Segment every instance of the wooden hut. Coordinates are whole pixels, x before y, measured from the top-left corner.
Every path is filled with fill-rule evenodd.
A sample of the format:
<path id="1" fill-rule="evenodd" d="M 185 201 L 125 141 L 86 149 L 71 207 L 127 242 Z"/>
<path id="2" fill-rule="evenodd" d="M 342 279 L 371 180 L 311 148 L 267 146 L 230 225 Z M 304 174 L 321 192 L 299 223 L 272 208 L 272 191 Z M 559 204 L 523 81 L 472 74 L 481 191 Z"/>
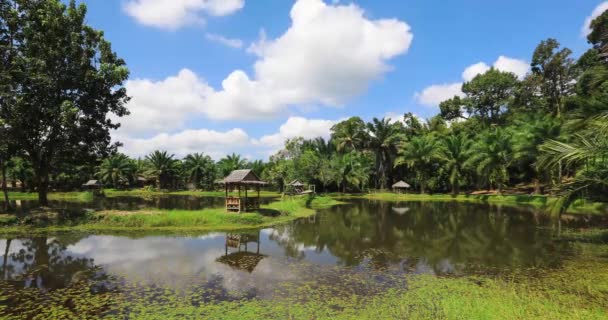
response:
<path id="1" fill-rule="evenodd" d="M 403 181 L 400 181 L 392 185 L 392 188 L 395 193 L 402 193 L 411 187 L 409 184 Z"/>
<path id="2" fill-rule="evenodd" d="M 86 183 L 82 185 L 83 189 L 87 191 L 91 191 L 94 195 L 103 195 L 103 185 L 100 181 L 96 180 L 90 180 L 86 182 Z"/>
<path id="3" fill-rule="evenodd" d="M 299 180 L 295 180 L 288 184 L 291 193 L 297 194 L 301 194 L 304 190 L 305 185 L 301 182 Z"/>
<path id="4" fill-rule="evenodd" d="M 230 212 L 237 212 L 258 210 L 260 207 L 260 188 L 268 183 L 260 180 L 252 170 L 247 169 L 245 170 L 236 170 L 232 172 L 225 178 L 221 182 L 225 187 L 226 210 Z M 249 197 L 248 190 L 252 186 L 257 193 L 256 197 Z M 229 195 L 229 191 L 233 191 L 238 189 L 238 196 L 233 196 Z M 244 197 L 240 197 L 243 190 L 244 192 Z"/>

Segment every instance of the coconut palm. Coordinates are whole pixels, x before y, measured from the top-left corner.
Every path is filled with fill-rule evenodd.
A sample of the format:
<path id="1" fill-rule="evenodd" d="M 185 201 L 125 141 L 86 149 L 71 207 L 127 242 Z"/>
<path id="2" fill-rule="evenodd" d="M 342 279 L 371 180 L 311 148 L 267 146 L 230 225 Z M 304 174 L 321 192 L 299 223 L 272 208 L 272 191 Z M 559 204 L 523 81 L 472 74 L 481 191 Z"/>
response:
<path id="1" fill-rule="evenodd" d="M 185 173 L 188 179 L 198 188 L 211 185 L 215 179 L 215 175 L 214 162 L 209 156 L 199 153 L 194 153 L 186 156 L 183 163 Z"/>
<path id="2" fill-rule="evenodd" d="M 332 175 L 337 185 L 341 187 L 342 192 L 346 192 L 349 185 L 361 190 L 368 184 L 371 168 L 371 164 L 365 154 L 360 152 L 350 152 L 350 153 L 339 155 L 335 155 L 332 159 L 330 165 L 332 169 L 333 173 Z"/>
<path id="3" fill-rule="evenodd" d="M 179 172 L 178 161 L 174 159 L 174 155 L 170 154 L 166 151 L 161 151 L 157 150 L 145 157 L 148 162 L 150 166 L 148 170 L 148 174 L 156 178 L 158 188 L 165 188 L 167 185 L 170 179 L 174 177 Z"/>
<path id="4" fill-rule="evenodd" d="M 112 185 L 112 187 L 117 188 L 126 184 L 132 179 L 135 169 L 129 157 L 123 154 L 117 154 L 103 160 L 97 171 L 96 175 L 103 183 Z"/>
<path id="5" fill-rule="evenodd" d="M 470 149 L 472 145 L 472 140 L 471 140 L 463 134 L 453 134 L 442 140 L 442 144 L 437 155 L 439 159 L 443 162 L 442 170 L 444 170 L 447 175 L 453 194 L 458 194 L 460 186 L 462 185 L 466 177 L 466 168 L 465 164 L 470 155 Z"/>
<path id="6" fill-rule="evenodd" d="M 502 189 L 509 179 L 509 166 L 513 163 L 514 157 L 514 153 L 511 141 L 511 137 L 508 133 L 501 129 L 497 128 L 481 134 L 480 139 L 477 143 L 472 146 L 471 152 L 471 156 L 466 164 L 474 167 L 477 173 L 490 188 L 497 187 L 499 193 L 502 193 Z"/>
<path id="7" fill-rule="evenodd" d="M 420 187 L 420 192 L 425 193 L 426 184 L 430 173 L 433 169 L 433 164 L 439 157 L 439 147 L 438 142 L 432 135 L 414 136 L 410 141 L 401 143 L 399 147 L 399 155 L 395 161 L 395 167 L 405 165 L 409 168 L 415 171 L 416 179 Z"/>
<path id="8" fill-rule="evenodd" d="M 356 151 L 364 145 L 367 139 L 367 134 L 365 130 L 365 123 L 360 117 L 352 117 L 335 125 L 331 128 L 332 134 L 332 140 L 335 142 L 337 150 L 341 152 Z"/>
<path id="9" fill-rule="evenodd" d="M 397 145 L 404 137 L 400 130 L 402 128 L 398 125 L 390 122 L 390 119 L 384 118 L 381 120 L 374 118 L 371 123 L 368 123 L 369 136 L 370 136 L 368 145 L 370 150 L 375 154 L 377 178 L 376 184 L 382 189 L 387 187 L 389 169 L 391 169 L 391 164 L 396 152 Z"/>

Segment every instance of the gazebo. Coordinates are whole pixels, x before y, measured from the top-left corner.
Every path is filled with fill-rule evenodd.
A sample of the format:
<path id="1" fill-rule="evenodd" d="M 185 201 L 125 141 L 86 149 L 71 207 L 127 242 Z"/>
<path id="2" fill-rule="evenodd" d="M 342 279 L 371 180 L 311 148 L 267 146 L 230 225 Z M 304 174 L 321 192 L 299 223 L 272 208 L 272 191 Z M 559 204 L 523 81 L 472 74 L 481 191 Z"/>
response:
<path id="1" fill-rule="evenodd" d="M 298 180 L 295 180 L 288 184 L 288 186 L 292 189 L 290 190 L 294 192 L 293 193 L 299 194 L 303 192 L 304 190 L 305 185 L 302 182 Z"/>
<path id="2" fill-rule="evenodd" d="M 392 185 L 392 188 L 394 192 L 398 193 L 402 193 L 403 191 L 408 189 L 412 187 L 407 183 L 403 181 L 400 181 Z"/>
<path id="3" fill-rule="evenodd" d="M 255 268 L 266 256 L 260 253 L 260 244 L 259 234 L 226 234 L 225 250 L 225 254 L 216 260 L 216 261 L 227 265 L 238 270 L 246 271 L 252 273 Z M 248 251 L 247 243 L 253 242 L 257 244 L 256 252 L 252 252 Z M 233 252 L 229 252 L 229 248 L 237 249 Z"/>
<path id="4" fill-rule="evenodd" d="M 247 212 L 249 211 L 258 210 L 260 207 L 260 188 L 268 183 L 260 180 L 252 170 L 247 169 L 245 170 L 237 170 L 233 171 L 225 178 L 219 182 L 225 185 L 226 210 L 239 213 L 243 211 Z M 248 194 L 248 188 L 253 186 L 257 192 L 257 196 L 250 198 Z M 236 189 L 238 189 L 238 196 L 230 196 L 228 191 Z M 244 187 L 244 198 L 241 197 L 241 192 Z"/>

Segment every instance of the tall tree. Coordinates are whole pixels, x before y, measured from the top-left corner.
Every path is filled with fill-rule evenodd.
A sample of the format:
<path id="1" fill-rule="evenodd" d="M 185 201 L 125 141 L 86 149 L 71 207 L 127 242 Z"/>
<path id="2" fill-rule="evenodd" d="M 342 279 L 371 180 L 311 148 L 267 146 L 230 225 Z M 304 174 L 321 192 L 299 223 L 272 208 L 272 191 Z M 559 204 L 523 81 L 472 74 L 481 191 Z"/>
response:
<path id="1" fill-rule="evenodd" d="M 133 162 L 129 158 L 129 157 L 123 154 L 115 154 L 103 160 L 97 171 L 97 175 L 103 183 L 110 183 L 114 188 L 118 188 L 128 184 L 134 180 L 133 177 L 135 169 Z"/>
<path id="2" fill-rule="evenodd" d="M 124 61 L 113 52 L 110 43 L 103 38 L 103 33 L 85 24 L 87 7 L 83 4 L 77 6 L 74 0 L 67 5 L 59 0 L 26 1 L 3 0 L 0 21 L 11 20 L 8 34 L 14 35 L 8 44 L 14 54 L 10 62 L 12 69 L 20 70 L 19 74 L 9 74 L 10 88 L 4 91 L 2 100 L 12 100 L 11 111 L 5 120 L 14 130 L 15 141 L 24 151 L 33 168 L 40 204 L 46 206 L 50 172 L 54 164 L 70 160 L 76 164 L 92 161 L 101 155 L 107 154 L 116 145 L 111 145 L 110 130 L 119 127 L 108 116 L 113 115 L 120 117 L 128 114 L 125 104 L 128 100 L 123 84 L 129 73 Z"/>
<path id="3" fill-rule="evenodd" d="M 214 166 L 214 162 L 209 156 L 198 153 L 187 155 L 184 161 L 184 168 L 188 177 L 193 184 L 198 188 L 208 188 L 212 186 L 214 182 L 216 174 Z"/>
<path id="4" fill-rule="evenodd" d="M 426 187 L 429 176 L 433 169 L 432 165 L 439 156 L 439 148 L 437 140 L 431 135 L 425 135 L 421 136 L 415 137 L 408 141 L 400 143 L 399 154 L 394 163 L 394 167 L 405 165 L 415 172 L 416 179 L 420 187 L 420 193 L 422 194 L 426 192 Z"/>
<path id="5" fill-rule="evenodd" d="M 470 156 L 470 151 L 472 144 L 472 140 L 467 137 L 463 134 L 453 134 L 446 137 L 442 140 L 442 144 L 437 157 L 444 163 L 442 168 L 448 175 L 448 179 L 452 189 L 452 194 L 458 194 L 460 187 L 463 183 L 466 176 L 466 162 Z"/>
<path id="6" fill-rule="evenodd" d="M 472 156 L 467 160 L 467 164 L 475 167 L 477 173 L 487 184 L 490 188 L 497 187 L 499 193 L 502 193 L 503 188 L 509 180 L 509 167 L 512 163 L 514 158 L 514 154 L 510 135 L 503 129 L 496 128 L 482 134 L 479 140 L 472 146 L 471 153 Z"/>
<path id="7" fill-rule="evenodd" d="M 390 122 L 390 119 L 384 118 L 381 120 L 374 118 L 371 123 L 368 123 L 367 128 L 369 132 L 369 149 L 375 154 L 377 179 L 376 184 L 378 188 L 385 189 L 390 178 L 389 172 L 392 168 L 391 164 L 396 154 L 397 145 L 404 137 L 400 129 L 401 129 L 400 125 Z"/>
<path id="8" fill-rule="evenodd" d="M 541 81 L 540 86 L 540 90 L 550 111 L 557 117 L 561 117 L 565 103 L 565 98 L 572 93 L 575 76 L 574 71 L 574 61 L 571 57 L 572 51 L 567 48 L 560 49 L 560 43 L 556 40 L 551 38 L 541 42 L 535 50 L 532 59 L 532 73 L 540 77 Z"/>
<path id="9" fill-rule="evenodd" d="M 160 151 L 156 150 L 145 158 L 150 163 L 149 174 L 157 178 L 157 188 L 167 188 L 169 180 L 173 178 L 179 171 L 178 165 L 178 161 L 174 159 L 174 155 L 170 154 L 166 151 Z"/>
<path id="10" fill-rule="evenodd" d="M 242 169 L 247 166 L 247 160 L 243 159 L 240 155 L 233 153 L 219 160 L 217 164 L 221 174 L 223 178 L 224 177 L 228 176 L 232 171 Z"/>
<path id="11" fill-rule="evenodd" d="M 341 152 L 356 151 L 362 149 L 367 139 L 366 126 L 364 121 L 358 117 L 352 117 L 335 125 L 331 129 L 332 134 L 331 137 L 336 144 L 337 150 Z"/>

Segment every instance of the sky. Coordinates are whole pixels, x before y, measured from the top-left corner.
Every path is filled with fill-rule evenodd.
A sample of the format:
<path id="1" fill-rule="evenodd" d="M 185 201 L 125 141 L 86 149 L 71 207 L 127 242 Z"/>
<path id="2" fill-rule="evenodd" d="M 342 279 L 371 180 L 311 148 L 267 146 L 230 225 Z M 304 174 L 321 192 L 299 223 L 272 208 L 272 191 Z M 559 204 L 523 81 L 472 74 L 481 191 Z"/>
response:
<path id="1" fill-rule="evenodd" d="M 438 103 L 461 93 L 460 85 L 492 67 L 524 77 L 528 71 L 532 53 L 540 41 L 551 37 L 572 50 L 576 58 L 590 47 L 585 39 L 590 21 L 608 8 L 608 1 L 590 0 L 521 0 L 499 1 L 475 0 L 412 0 L 390 1 L 354 0 L 78 0 L 88 6 L 87 23 L 103 31 L 118 55 L 126 61 L 131 73 L 125 86 L 131 99 L 127 106 L 132 114 L 118 120 L 123 126 L 112 134 L 114 139 L 124 144 L 120 151 L 135 157 L 143 156 L 157 149 L 166 150 L 178 157 L 199 151 L 217 159 L 234 152 L 251 159 L 265 159 L 281 148 L 286 139 L 301 136 L 305 138 L 329 137 L 331 127 L 339 121 L 352 116 L 359 116 L 368 121 L 375 117 L 389 117 L 396 121 L 408 111 L 424 119 L 438 114 Z"/>

